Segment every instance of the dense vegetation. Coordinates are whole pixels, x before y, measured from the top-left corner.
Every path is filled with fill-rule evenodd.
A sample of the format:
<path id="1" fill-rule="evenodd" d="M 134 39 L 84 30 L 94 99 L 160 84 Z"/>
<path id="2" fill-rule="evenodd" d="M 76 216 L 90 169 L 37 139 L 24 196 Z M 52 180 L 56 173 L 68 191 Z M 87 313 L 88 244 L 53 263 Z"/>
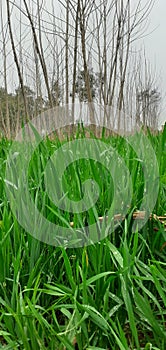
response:
<path id="1" fill-rule="evenodd" d="M 154 217 L 148 220 L 142 229 L 132 232 L 133 212 L 139 210 L 142 198 L 144 185 L 144 177 L 141 163 L 134 151 L 126 142 L 125 138 L 114 136 L 107 138 L 103 134 L 102 141 L 113 146 L 123 158 L 131 174 L 133 189 L 133 197 L 126 219 L 119 224 L 109 236 L 97 243 L 88 246 L 76 248 L 54 247 L 38 241 L 34 238 L 21 227 L 11 211 L 5 190 L 5 169 L 7 156 L 12 143 L 4 139 L 0 140 L 0 165 L 1 169 L 0 188 L 0 337 L 1 348 L 33 350 L 40 349 L 61 350 L 65 349 L 70 350 L 78 349 L 97 350 L 157 349 L 166 350 L 166 236 L 165 225 Z M 56 222 L 65 227 L 66 222 L 74 221 L 74 227 L 79 227 L 80 222 L 94 222 L 96 210 L 92 209 L 87 213 L 70 215 L 55 207 L 45 193 L 43 173 L 46 164 L 50 156 L 62 143 L 58 140 L 50 141 L 49 138 L 42 142 L 34 153 L 28 168 L 29 189 L 35 202 L 45 216 L 49 221 Z M 78 201 L 80 194 L 78 185 L 88 178 L 95 178 L 100 188 L 100 196 L 96 204 L 98 216 L 105 215 L 113 199 L 112 180 L 108 170 L 98 162 L 82 159 L 69 166 L 65 174 L 65 184 L 71 198 Z M 156 135 L 147 134 L 155 152 L 158 161 L 160 176 L 160 184 L 158 196 L 153 212 L 158 215 L 165 216 L 166 210 L 166 127 L 163 132 Z M 85 138 L 84 130 L 78 130 L 76 138 Z"/>

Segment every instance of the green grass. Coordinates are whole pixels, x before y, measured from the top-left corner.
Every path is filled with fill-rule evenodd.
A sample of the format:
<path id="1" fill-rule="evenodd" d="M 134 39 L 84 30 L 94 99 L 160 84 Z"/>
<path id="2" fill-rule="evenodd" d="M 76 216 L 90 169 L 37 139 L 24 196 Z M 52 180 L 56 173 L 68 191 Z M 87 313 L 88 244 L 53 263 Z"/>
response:
<path id="1" fill-rule="evenodd" d="M 105 239 L 85 247 L 71 248 L 54 247 L 41 242 L 34 238 L 20 226 L 13 214 L 5 190 L 5 176 L 6 160 L 12 143 L 4 139 L 0 141 L 0 284 L 0 349 L 16 349 L 35 350 L 39 349 L 62 350 L 84 349 L 89 350 L 125 350 L 129 349 L 166 350 L 166 248 L 160 249 L 166 240 L 166 232 L 163 224 L 155 220 L 148 220 L 141 229 L 132 230 L 133 221 L 132 216 L 133 211 L 140 208 L 144 194 L 144 175 L 141 161 L 136 153 L 126 140 L 120 136 L 107 138 L 103 134 L 102 141 L 115 148 L 123 159 L 131 174 L 133 191 L 132 200 L 125 220 L 110 233 Z M 82 159 L 73 163 L 66 169 L 63 180 L 64 188 L 70 199 L 77 201 L 81 199 L 83 194 L 82 182 L 90 178 L 96 179 L 100 189 L 100 194 L 95 206 L 87 212 L 77 213 L 71 213 L 58 208 L 45 192 L 44 171 L 46 165 L 51 156 L 62 143 L 58 140 L 53 141 L 43 140 L 33 154 L 28 169 L 28 182 L 31 195 L 37 207 L 48 220 L 64 227 L 68 227 L 69 222 L 73 220 L 75 228 L 94 223 L 97 216 L 102 216 L 108 212 L 114 197 L 114 190 L 113 181 L 106 167 L 93 160 Z M 147 137 L 151 143 L 157 158 L 159 169 L 159 192 L 153 212 L 158 215 L 166 215 L 166 127 L 162 134 L 154 136 L 148 133 Z M 84 129 L 76 133 L 75 138 L 85 138 Z M 151 165 L 151 160 L 149 156 L 149 170 Z"/>

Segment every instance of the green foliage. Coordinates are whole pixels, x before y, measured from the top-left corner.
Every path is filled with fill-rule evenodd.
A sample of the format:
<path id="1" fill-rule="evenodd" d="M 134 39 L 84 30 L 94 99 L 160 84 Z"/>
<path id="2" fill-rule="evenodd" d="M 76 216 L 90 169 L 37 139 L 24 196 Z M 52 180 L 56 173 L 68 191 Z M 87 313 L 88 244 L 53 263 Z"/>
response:
<path id="1" fill-rule="evenodd" d="M 86 86 L 85 81 L 85 74 L 84 70 L 80 70 L 78 73 L 75 86 L 75 92 L 81 102 L 86 102 L 88 99 L 88 95 Z M 94 72 L 92 67 L 88 72 L 89 76 L 89 82 L 91 90 L 92 98 L 93 99 L 95 99 L 97 95 L 97 91 L 99 84 L 99 74 L 95 73 Z"/>
<path id="2" fill-rule="evenodd" d="M 135 153 L 122 137 L 112 137 L 103 141 L 115 147 L 123 158 L 131 173 L 133 185 L 133 194 L 132 205 L 126 218 L 107 238 L 90 246 L 76 249 L 72 248 L 68 249 L 50 246 L 38 241 L 27 233 L 20 226 L 12 213 L 6 196 L 4 183 L 6 158 L 11 144 L 4 139 L 0 143 L 0 165 L 1 169 L 0 186 L 0 341 L 2 349 L 45 349 L 72 350 L 76 349 L 101 350 L 124 350 L 128 349 L 147 350 L 165 350 L 166 346 L 166 250 L 161 248 L 166 239 L 165 226 L 155 220 L 149 220 L 143 228 L 139 231 L 132 232 L 132 213 L 135 208 L 139 209 L 144 181 L 141 165 Z M 48 220 L 64 226 L 72 220 L 77 228 L 86 223 L 94 223 L 97 214 L 101 216 L 107 211 L 112 201 L 113 195 L 112 180 L 107 170 L 97 162 L 81 160 L 68 167 L 64 175 L 64 184 L 71 198 L 78 200 L 82 194 L 81 189 L 81 183 L 90 177 L 94 177 L 100 188 L 100 195 L 95 208 L 86 213 L 72 215 L 59 209 L 53 204 L 45 193 L 44 182 L 44 169 L 48 160 L 55 150 L 62 144 L 58 141 L 51 141 L 47 139 L 41 143 L 34 153 L 28 168 L 29 186 L 31 195 L 37 206 Z M 157 136 L 148 135 L 157 156 L 160 173 L 160 189 L 154 212 L 163 216 L 166 212 L 166 130 Z M 157 227 L 158 231 L 153 230 Z"/>

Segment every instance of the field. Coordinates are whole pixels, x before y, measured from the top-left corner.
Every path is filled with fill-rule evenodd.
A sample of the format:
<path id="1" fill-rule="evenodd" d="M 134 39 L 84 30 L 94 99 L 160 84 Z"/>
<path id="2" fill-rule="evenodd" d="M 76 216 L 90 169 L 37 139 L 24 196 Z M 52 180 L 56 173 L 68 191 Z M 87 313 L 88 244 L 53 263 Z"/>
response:
<path id="1" fill-rule="evenodd" d="M 6 161 L 12 143 L 3 138 L 0 142 L 0 294 L 0 348 L 4 349 L 41 350 L 47 349 L 54 350 L 105 350 L 150 349 L 166 350 L 166 227 L 165 223 L 166 207 L 166 126 L 162 133 L 154 135 L 147 131 L 146 138 L 153 148 L 158 163 L 159 173 L 159 189 L 153 178 L 153 158 L 150 151 L 146 155 L 148 170 L 151 176 L 149 181 L 148 172 L 144 174 L 144 162 L 141 158 L 141 154 L 132 148 L 125 138 L 118 136 L 105 137 L 104 130 L 101 141 L 106 145 L 114 148 L 122 158 L 131 175 L 132 187 L 132 197 L 130 202 L 123 198 L 123 204 L 127 209 L 127 213 L 118 224 L 117 218 L 109 234 L 107 221 L 101 218 L 108 214 L 115 197 L 113 179 L 104 163 L 94 159 L 79 159 L 69 165 L 65 171 L 63 179 L 63 184 L 70 200 L 78 202 L 82 198 L 83 192 L 82 183 L 89 179 L 95 179 L 100 190 L 99 197 L 95 205 L 87 211 L 72 213 L 56 206 L 45 191 L 44 170 L 49 159 L 60 146 L 67 144 L 69 140 L 62 141 L 46 139 L 41 142 L 33 153 L 27 169 L 29 190 L 34 203 L 48 221 L 66 228 L 82 228 L 86 225 L 93 225 L 100 216 L 101 225 L 98 226 L 97 237 L 91 244 L 87 244 L 86 239 L 83 247 L 73 240 L 71 247 L 49 245 L 33 237 L 20 225 L 11 208 L 9 199 L 6 193 Z M 141 225 L 142 220 L 147 216 L 142 204 L 147 190 L 150 197 L 150 202 L 146 202 L 146 208 L 150 210 L 147 220 Z M 85 140 L 85 129 L 80 127 L 75 134 L 75 140 Z M 127 193 L 122 178 L 121 183 L 122 196 Z M 121 214 L 121 208 L 116 207 L 115 215 Z M 145 192 L 145 177 L 148 177 L 147 187 Z M 158 193 L 154 204 L 153 194 Z M 140 211 L 143 217 L 138 220 Z M 91 138 L 95 143 L 95 138 L 91 134 Z"/>

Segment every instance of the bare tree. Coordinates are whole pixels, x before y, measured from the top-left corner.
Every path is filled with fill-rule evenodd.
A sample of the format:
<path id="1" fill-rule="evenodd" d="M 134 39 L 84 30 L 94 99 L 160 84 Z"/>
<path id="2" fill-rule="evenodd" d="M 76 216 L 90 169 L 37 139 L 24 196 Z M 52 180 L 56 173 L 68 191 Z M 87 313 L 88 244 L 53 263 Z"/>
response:
<path id="1" fill-rule="evenodd" d="M 2 114 L 3 125 L 5 129 L 5 133 L 7 138 L 9 138 L 11 137 L 11 133 L 10 120 L 9 113 L 8 96 L 8 92 L 7 75 L 7 61 L 6 44 L 6 39 L 7 31 L 6 31 L 4 26 L 3 19 L 2 2 L 1 5 L 1 10 L 0 8 L 1 14 L 1 30 L 2 36 L 3 54 L 3 65 L 4 81 L 5 97 L 5 102 L 6 108 L 5 107 L 6 121 L 5 123 L 3 113 Z"/>
<path id="2" fill-rule="evenodd" d="M 20 66 L 19 59 L 18 59 L 16 50 L 14 40 L 12 27 L 11 20 L 10 2 L 9 0 L 6 0 L 7 10 L 7 18 L 8 22 L 9 32 L 11 43 L 13 53 L 14 57 L 14 59 L 17 69 L 19 80 L 22 91 L 24 103 L 26 119 L 28 116 L 27 105 L 25 93 L 24 89 L 24 85 L 23 78 Z"/>
<path id="3" fill-rule="evenodd" d="M 87 55 L 86 44 L 86 25 L 87 27 L 86 21 L 86 17 L 89 17 L 89 15 L 93 7 L 93 1 L 92 1 L 87 2 L 86 0 L 84 4 L 83 0 L 78 0 L 80 12 L 79 15 L 79 22 L 80 26 L 81 42 L 82 52 L 83 62 L 84 72 L 86 89 L 87 91 L 88 102 L 89 106 L 90 118 L 92 124 L 95 124 L 94 112 L 93 107 L 93 99 L 92 97 L 90 83 L 88 65 Z"/>
<path id="4" fill-rule="evenodd" d="M 36 49 L 36 53 L 38 54 L 42 69 L 45 82 L 49 100 L 50 104 L 51 107 L 52 105 L 52 99 L 50 90 L 49 81 L 46 64 L 44 56 L 41 34 L 41 26 L 40 11 L 39 0 L 37 0 L 38 10 L 38 15 L 39 33 L 39 42 L 38 40 L 35 28 L 33 21 L 33 19 L 30 13 L 28 5 L 26 0 L 23 0 L 23 1 L 28 19 L 31 27 L 33 36 L 34 42 Z"/>
<path id="5" fill-rule="evenodd" d="M 72 116 L 74 116 L 74 104 L 75 100 L 76 86 L 76 80 L 77 68 L 77 64 L 78 46 L 78 37 L 79 19 L 80 7 L 80 3 L 78 0 L 76 13 L 75 20 L 75 24 L 74 41 L 74 54 L 73 69 L 73 73 L 72 90 Z"/>
<path id="6" fill-rule="evenodd" d="M 65 61 L 66 65 L 65 63 L 66 77 L 66 105 L 68 105 L 69 101 L 69 58 L 68 60 L 69 52 L 69 0 L 66 0 L 66 40 L 65 38 L 66 42 L 65 55 Z"/>

